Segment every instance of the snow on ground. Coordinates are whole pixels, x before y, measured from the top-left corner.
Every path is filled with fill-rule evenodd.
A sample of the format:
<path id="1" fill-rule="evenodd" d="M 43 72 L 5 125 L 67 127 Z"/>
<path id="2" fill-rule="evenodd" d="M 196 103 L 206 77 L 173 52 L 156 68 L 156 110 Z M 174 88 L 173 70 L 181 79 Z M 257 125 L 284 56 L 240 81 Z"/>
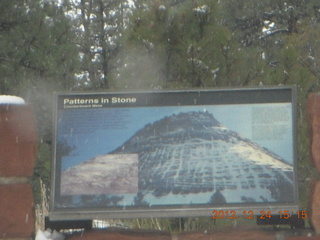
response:
<path id="1" fill-rule="evenodd" d="M 9 95 L 0 95 L 0 105 L 5 104 L 10 104 L 21 105 L 25 104 L 25 102 L 23 98 L 15 96 Z"/>
<path id="2" fill-rule="evenodd" d="M 200 193 L 192 194 L 194 193 L 184 194 L 175 194 L 169 193 L 168 195 L 160 197 L 155 197 L 152 192 L 150 192 L 144 196 L 143 200 L 151 204 L 150 207 L 153 205 L 155 206 L 160 205 L 170 205 L 174 203 L 176 204 L 179 203 L 180 205 L 197 204 L 207 204 L 212 196 L 212 192 Z M 227 203 L 230 204 L 235 204 L 244 203 L 243 197 L 245 196 L 248 199 L 253 199 L 257 202 L 261 201 L 260 196 L 263 196 L 268 203 L 276 202 L 276 200 L 272 198 L 268 189 L 259 187 L 252 189 L 241 189 L 241 191 L 225 189 L 221 191 L 226 199 L 230 199 L 233 200 Z"/>
<path id="3" fill-rule="evenodd" d="M 108 154 L 103 156 L 99 156 L 72 167 L 62 172 L 61 181 L 61 194 L 64 195 L 87 194 L 107 194 L 105 193 L 122 194 L 137 193 L 138 189 L 138 154 L 122 154 L 116 155 Z"/>
<path id="4" fill-rule="evenodd" d="M 65 238 L 62 233 L 60 233 L 55 230 L 53 232 L 49 229 L 48 229 L 44 231 L 40 230 L 39 229 L 36 235 L 35 240 L 64 240 Z"/>

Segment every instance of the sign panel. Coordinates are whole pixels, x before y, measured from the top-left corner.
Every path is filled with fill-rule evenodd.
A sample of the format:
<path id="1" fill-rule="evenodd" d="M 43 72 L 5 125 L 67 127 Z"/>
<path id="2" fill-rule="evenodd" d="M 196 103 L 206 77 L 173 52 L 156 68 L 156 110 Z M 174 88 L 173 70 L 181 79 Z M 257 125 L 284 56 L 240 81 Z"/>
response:
<path id="1" fill-rule="evenodd" d="M 278 210 L 298 211 L 297 179 L 296 174 L 295 87 L 274 87 L 272 88 L 204 90 L 188 91 L 95 93 L 55 94 L 55 138 L 52 190 L 50 218 L 54 220 L 63 219 L 75 219 L 200 216 L 210 216 L 215 209 L 241 211 L 266 211 L 272 209 L 276 215 Z"/>

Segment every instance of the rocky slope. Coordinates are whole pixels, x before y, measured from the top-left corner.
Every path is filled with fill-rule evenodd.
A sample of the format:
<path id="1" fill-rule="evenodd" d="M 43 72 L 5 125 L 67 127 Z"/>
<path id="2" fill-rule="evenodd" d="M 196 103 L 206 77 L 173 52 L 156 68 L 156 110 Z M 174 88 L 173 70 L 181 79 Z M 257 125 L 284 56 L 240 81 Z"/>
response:
<path id="1" fill-rule="evenodd" d="M 62 172 L 61 181 L 61 195 L 84 195 L 107 194 L 128 194 L 132 193 L 136 194 L 138 190 L 138 157 L 136 154 L 118 155 L 112 155 L 108 154 L 103 156 L 98 156 L 68 169 Z"/>
<path id="2" fill-rule="evenodd" d="M 277 155 L 225 127 L 209 112 L 188 112 L 166 117 L 142 128 L 122 145 L 110 153 L 91 159 L 63 172 L 61 180 L 61 195 L 92 195 L 91 204 L 99 202 L 103 205 L 135 205 L 198 204 L 208 204 L 257 203 L 276 202 L 283 203 L 292 202 L 294 197 L 293 174 L 293 166 L 287 163 Z M 111 199 L 100 201 L 99 194 L 107 194 Z M 120 155 L 124 158 L 119 160 Z"/>
<path id="3" fill-rule="evenodd" d="M 139 131 L 121 146 L 111 153 L 113 154 L 134 153 L 139 154 L 139 186 L 140 196 L 144 196 L 145 201 L 149 197 L 149 201 L 166 196 L 208 193 L 214 193 L 208 200 L 208 202 L 217 204 L 247 202 L 272 202 L 277 201 L 281 202 L 292 201 L 293 197 L 293 167 L 275 154 L 247 139 L 242 138 L 239 134 L 226 128 L 221 124 L 209 112 L 189 112 L 167 117 L 146 126 Z M 156 198 L 150 198 L 151 193 Z M 202 198 L 206 195 L 201 194 Z"/>

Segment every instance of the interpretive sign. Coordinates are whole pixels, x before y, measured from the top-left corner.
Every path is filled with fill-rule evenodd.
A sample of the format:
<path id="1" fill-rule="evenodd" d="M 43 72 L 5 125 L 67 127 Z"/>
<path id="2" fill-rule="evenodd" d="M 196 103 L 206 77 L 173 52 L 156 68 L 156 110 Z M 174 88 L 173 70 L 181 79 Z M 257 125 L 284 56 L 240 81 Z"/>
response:
<path id="1" fill-rule="evenodd" d="M 210 216 L 214 210 L 253 211 L 280 210 L 297 211 L 298 207 L 296 156 L 295 106 L 296 92 L 295 87 L 261 88 L 147 92 L 89 93 L 55 94 L 55 96 L 53 177 L 50 215 L 50 219 L 75 219 L 151 217 Z"/>

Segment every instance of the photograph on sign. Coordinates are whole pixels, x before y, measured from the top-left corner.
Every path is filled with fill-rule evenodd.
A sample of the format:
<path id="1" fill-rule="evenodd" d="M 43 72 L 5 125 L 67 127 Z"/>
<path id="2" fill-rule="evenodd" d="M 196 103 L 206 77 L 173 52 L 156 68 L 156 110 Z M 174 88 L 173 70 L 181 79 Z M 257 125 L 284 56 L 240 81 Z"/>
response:
<path id="1" fill-rule="evenodd" d="M 209 91 L 202 94 L 203 99 L 197 98 L 184 102 L 166 99 L 167 94 L 176 95 L 183 94 L 178 92 L 157 92 L 157 106 L 145 100 L 152 95 L 140 93 L 116 102 L 112 102 L 113 94 L 105 94 L 104 97 L 92 95 L 83 95 L 75 96 L 61 95 L 56 114 L 56 163 L 54 208 L 61 209 L 77 208 L 148 209 L 156 207 L 203 206 L 238 206 L 250 204 L 281 204 L 296 203 L 296 188 L 294 142 L 294 108 L 291 99 L 269 100 L 250 99 L 238 104 L 232 100 L 220 100 L 217 104 L 210 96 L 218 93 Z M 192 92 L 183 95 L 183 99 L 196 93 Z"/>

